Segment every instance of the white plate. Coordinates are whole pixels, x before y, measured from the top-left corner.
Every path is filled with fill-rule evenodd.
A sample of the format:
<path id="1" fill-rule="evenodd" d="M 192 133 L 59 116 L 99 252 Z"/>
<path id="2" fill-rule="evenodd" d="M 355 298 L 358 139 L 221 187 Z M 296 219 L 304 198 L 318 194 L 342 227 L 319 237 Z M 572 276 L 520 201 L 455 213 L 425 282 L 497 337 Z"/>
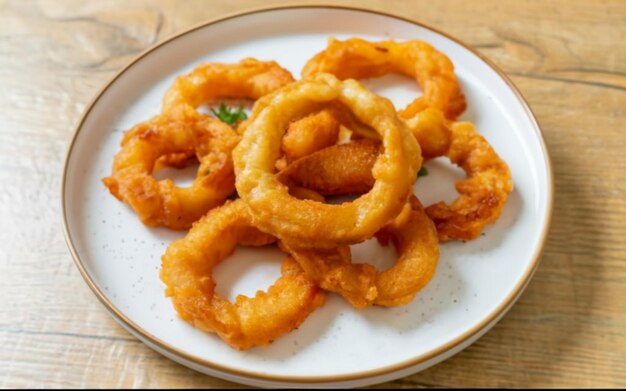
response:
<path id="1" fill-rule="evenodd" d="M 89 286 L 112 314 L 126 329 L 151 347 L 174 360 L 209 375 L 256 386 L 362 386 L 385 381 L 415 373 L 445 359 L 465 348 L 493 326 L 521 294 L 538 264 L 551 216 L 553 187 L 549 158 L 538 125 L 520 94 L 501 71 L 460 42 L 424 26 L 395 17 L 361 10 L 323 7 L 295 7 L 250 12 L 207 23 L 179 35 L 146 51 L 118 74 L 92 102 L 78 126 L 68 154 L 64 174 L 62 207 L 68 244 L 76 263 Z M 162 95 L 176 77 L 207 61 L 234 62 L 249 56 L 265 60 L 274 59 L 297 76 L 306 60 L 324 48 L 329 34 L 341 38 L 359 36 L 368 39 L 425 40 L 447 54 L 454 63 L 469 106 L 462 119 L 471 120 L 511 167 L 515 188 L 498 222 L 485 230 L 485 235 L 471 242 L 443 244 L 436 277 L 410 304 L 401 307 L 355 310 L 340 298 L 332 294 L 326 305 L 311 315 L 299 329 L 275 341 L 271 346 L 241 352 L 232 349 L 215 336 L 202 333 L 177 317 L 159 279 L 160 257 L 169 243 L 184 233 L 144 227 L 132 211 L 110 195 L 99 179 L 108 174 L 124 130 L 159 112 Z M 239 250 L 216 271 L 220 292 L 232 298 L 237 293 L 251 294 L 270 285 L 279 274 L 280 253 L 274 250 Z M 417 194 L 425 204 L 455 196 L 451 181 L 462 176 L 444 160 L 426 163 L 431 175 L 420 179 Z M 414 82 L 405 78 L 391 76 L 365 83 L 402 107 L 420 93 Z M 394 254 L 369 241 L 356 247 L 355 258 L 375 259 L 379 266 Z"/>

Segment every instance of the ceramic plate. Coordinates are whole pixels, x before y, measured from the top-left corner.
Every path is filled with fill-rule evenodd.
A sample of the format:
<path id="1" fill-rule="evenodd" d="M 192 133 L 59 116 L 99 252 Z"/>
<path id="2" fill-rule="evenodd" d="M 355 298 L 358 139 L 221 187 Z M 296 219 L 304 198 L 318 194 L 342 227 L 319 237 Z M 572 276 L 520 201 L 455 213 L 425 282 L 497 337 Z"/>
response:
<path id="1" fill-rule="evenodd" d="M 92 102 L 78 126 L 68 154 L 64 174 L 62 207 L 68 244 L 76 263 L 89 286 L 121 325 L 147 345 L 174 360 L 203 373 L 241 383 L 258 386 L 362 386 L 410 375 L 452 356 L 476 340 L 501 318 L 524 290 L 537 265 L 548 228 L 552 206 L 552 179 L 549 159 L 539 127 L 520 94 L 502 72 L 464 44 L 431 28 L 400 18 L 362 10 L 324 7 L 294 7 L 247 12 L 204 24 L 165 41 L 142 54 L 110 81 Z M 277 61 L 297 76 L 307 59 L 323 49 L 330 35 L 341 39 L 356 36 L 371 40 L 395 39 L 399 40 L 420 39 L 428 42 L 452 58 L 469 106 L 461 119 L 472 121 L 510 166 L 515 187 L 500 219 L 475 241 L 447 243 L 441 246 L 441 257 L 435 278 L 409 305 L 393 308 L 369 308 L 357 312 L 338 296 L 331 294 L 326 305 L 312 314 L 299 329 L 277 340 L 271 346 L 243 351 L 233 350 L 214 335 L 205 334 L 178 318 L 169 299 L 164 297 L 164 286 L 159 279 L 160 258 L 168 244 L 185 233 L 143 226 L 132 210 L 111 196 L 100 180 L 107 175 L 125 129 L 158 113 L 163 94 L 176 77 L 207 61 L 236 62 L 246 57 Z M 274 249 L 240 249 L 215 270 L 219 293 L 232 299 L 237 293 L 251 295 L 258 289 L 266 289 L 278 276 L 282 254 Z M 416 192 L 424 204 L 455 199 L 453 181 L 464 176 L 443 158 L 426 163 L 430 175 L 419 179 Z M 414 82 L 404 77 L 388 76 L 364 82 L 374 91 L 391 99 L 400 109 L 421 93 Z M 368 259 L 383 269 L 393 259 L 393 251 L 370 241 L 353 247 L 355 259 Z M 176 176 L 179 184 L 189 180 L 189 173 Z"/>

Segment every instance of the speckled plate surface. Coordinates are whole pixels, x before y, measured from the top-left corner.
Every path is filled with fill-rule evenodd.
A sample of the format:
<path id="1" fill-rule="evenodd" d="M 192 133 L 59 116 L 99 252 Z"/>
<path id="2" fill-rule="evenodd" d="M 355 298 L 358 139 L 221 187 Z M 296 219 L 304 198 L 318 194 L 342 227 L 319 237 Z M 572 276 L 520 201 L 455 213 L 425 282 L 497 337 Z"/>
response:
<path id="1" fill-rule="evenodd" d="M 176 361 L 207 374 L 242 383 L 259 386 L 362 386 L 405 376 L 435 364 L 466 347 L 495 324 L 521 294 L 538 263 L 551 216 L 553 183 L 548 155 L 537 122 L 516 89 L 503 74 L 462 43 L 426 27 L 400 18 L 361 10 L 323 7 L 292 7 L 249 12 L 204 24 L 170 39 L 143 53 L 107 84 L 85 112 L 70 147 L 64 173 L 62 209 L 69 247 L 83 276 L 98 298 L 123 326 L 148 345 Z M 206 61 L 235 62 L 249 56 L 264 60 L 274 59 L 297 76 L 306 60 L 324 48 L 328 35 L 344 38 L 355 36 L 371 39 L 422 39 L 451 57 L 469 104 L 462 119 L 472 121 L 510 166 L 515 187 L 499 221 L 476 240 L 465 243 L 448 243 L 441 246 L 441 258 L 435 278 L 409 305 L 395 308 L 369 308 L 358 312 L 336 295 L 331 295 L 326 305 L 311 315 L 299 329 L 277 340 L 270 346 L 241 352 L 231 349 L 217 337 L 199 331 L 177 317 L 159 279 L 160 258 L 168 244 L 185 233 L 145 227 L 130 209 L 111 196 L 99 180 L 108 174 L 124 130 L 159 112 L 161 97 L 177 75 L 183 75 Z M 278 277 L 281 254 L 275 249 L 241 249 L 216 269 L 218 292 L 232 299 L 237 293 L 251 294 L 270 285 Z M 427 163 L 430 174 L 419 181 L 416 192 L 424 204 L 454 199 L 453 181 L 463 174 L 441 158 Z M 390 76 L 365 82 L 369 87 L 402 107 L 420 93 L 416 85 L 407 78 Z M 367 259 L 384 268 L 393 259 L 393 252 L 370 241 L 354 247 L 354 259 Z"/>

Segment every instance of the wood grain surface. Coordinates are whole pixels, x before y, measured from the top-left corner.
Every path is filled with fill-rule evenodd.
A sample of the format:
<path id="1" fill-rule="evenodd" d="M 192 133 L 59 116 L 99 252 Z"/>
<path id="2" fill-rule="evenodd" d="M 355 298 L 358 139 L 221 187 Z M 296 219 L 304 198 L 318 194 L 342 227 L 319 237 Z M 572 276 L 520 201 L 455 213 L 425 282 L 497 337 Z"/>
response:
<path id="1" fill-rule="evenodd" d="M 626 387 L 626 65 L 626 1 L 463 1 L 345 1 L 327 3 L 362 6 L 412 18 L 458 37 L 494 61 L 509 74 L 531 105 L 545 134 L 554 165 L 556 196 L 553 222 L 542 263 L 521 299 L 492 330 L 465 351 L 428 370 L 381 386 L 414 387 Z M 111 77 L 143 49 L 197 23 L 261 4 L 251 1 L 137 0 L 92 1 L 0 1 L 0 387 L 241 387 L 194 372 L 161 356 L 121 329 L 90 291 L 74 265 L 62 236 L 60 203 L 61 172 L 72 132 L 87 104 Z"/>

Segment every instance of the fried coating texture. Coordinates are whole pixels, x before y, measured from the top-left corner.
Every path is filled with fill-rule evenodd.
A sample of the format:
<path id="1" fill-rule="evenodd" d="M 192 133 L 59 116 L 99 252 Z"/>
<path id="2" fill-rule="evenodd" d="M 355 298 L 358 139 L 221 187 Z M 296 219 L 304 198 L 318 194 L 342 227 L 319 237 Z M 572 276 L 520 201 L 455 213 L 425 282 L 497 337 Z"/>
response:
<path id="1" fill-rule="evenodd" d="M 433 108 L 426 108 L 409 119 L 405 120 L 409 128 L 415 137 L 420 147 L 424 159 L 426 160 L 445 155 L 449 148 L 452 136 L 449 127 L 450 121 L 446 119 L 440 110 Z M 361 135 L 362 129 L 356 129 L 354 133 Z M 369 133 L 361 136 L 373 139 Z"/>
<path id="2" fill-rule="evenodd" d="M 188 74 L 177 78 L 165 95 L 162 102 L 162 112 L 174 115 L 186 115 L 190 112 L 195 112 L 195 108 L 201 104 L 220 98 L 233 98 L 238 99 L 247 98 L 255 100 L 281 87 L 294 81 L 291 73 L 273 61 L 264 62 L 251 58 L 247 58 L 235 64 L 215 63 L 214 62 L 201 65 Z"/>
<path id="3" fill-rule="evenodd" d="M 176 79 L 163 98 L 161 114 L 126 131 L 109 177 L 102 180 L 113 195 L 133 208 L 145 225 L 190 230 L 184 238 L 171 243 L 163 256 L 160 277 L 179 317 L 201 330 L 217 335 L 233 348 L 242 350 L 265 345 L 297 328 L 316 309 L 324 304 L 327 290 L 341 295 L 355 308 L 405 305 L 432 280 L 438 266 L 440 241 L 476 239 L 487 224 L 496 221 L 513 187 L 508 166 L 470 123 L 454 122 L 467 106 L 451 60 L 430 45 L 419 40 L 369 42 L 358 37 L 340 41 L 330 37 L 327 48 L 310 59 L 302 70 L 303 79 L 295 82 L 291 74 L 275 62 L 247 58 L 235 64 L 207 63 Z M 261 246 L 275 243 L 288 254 L 281 266 L 281 275 L 271 287 L 250 297 L 239 295 L 233 303 L 217 295 L 212 270 L 240 245 Z M 450 204 L 439 202 L 424 209 L 411 190 L 423 161 L 444 155 L 465 171 L 467 177 L 455 184 L 460 196 Z M 394 72 L 413 78 L 424 93 L 398 112 L 388 99 L 377 96 L 354 79 L 378 77 Z M 398 256 L 393 266 L 381 272 L 369 263 L 353 263 L 349 245 L 376 237 L 381 245 L 393 244 Z M 218 116 L 237 128 L 198 112 L 198 106 L 220 99 L 256 99 L 250 118 L 223 110 Z M 152 174 L 163 167 L 183 168 L 198 161 L 198 174 L 190 188 L 179 188 L 169 179 L 157 181 Z M 327 204 L 324 196 L 351 195 L 359 197 L 349 202 Z"/>
<path id="4" fill-rule="evenodd" d="M 103 183 L 115 197 L 131 206 L 139 216 L 142 222 L 149 226 L 164 226 L 179 230 L 189 228 L 191 224 L 211 209 L 222 204 L 234 190 L 234 174 L 232 164 L 232 150 L 238 142 L 239 136 L 229 126 L 213 118 L 196 116 L 182 119 L 164 115 L 158 115 L 147 121 L 137 125 L 125 133 L 120 150 L 114 159 L 111 176 L 103 178 Z M 156 162 L 165 156 L 165 164 L 180 164 L 188 161 L 192 152 L 200 163 L 196 179 L 191 186 L 184 188 L 178 187 L 169 179 L 157 181 L 152 175 Z"/>
<path id="5" fill-rule="evenodd" d="M 496 153 L 484 137 L 479 134 L 471 123 L 465 122 L 458 122 L 451 125 L 452 135 L 452 143 L 446 155 L 451 162 L 459 166 L 465 171 L 467 178 L 457 182 L 455 187 L 459 194 L 458 198 L 449 205 L 442 202 L 437 203 L 426 208 L 426 212 L 436 225 L 440 241 L 457 240 L 468 240 L 478 237 L 486 225 L 495 222 L 500 215 L 508 197 L 513 189 L 511 174 L 507 164 Z"/>
<path id="6" fill-rule="evenodd" d="M 375 181 L 372 175 L 372 168 L 380 151 L 380 142 L 369 138 L 360 138 L 344 144 L 334 145 L 317 151 L 295 161 L 282 169 L 278 175 L 281 182 L 309 188 L 325 195 L 339 195 L 365 193 L 370 190 Z M 427 108 L 411 119 L 412 125 L 411 129 L 419 144 L 424 158 L 428 159 L 446 154 L 449 148 L 452 137 L 448 122 L 439 110 L 432 108 Z M 322 129 L 329 124 L 316 120 L 316 116 L 310 116 L 308 122 L 316 121 L 315 125 L 308 123 L 305 129 Z M 301 136 L 303 141 L 307 138 L 303 132 Z M 309 134 L 308 139 L 313 138 L 314 134 Z M 301 122 L 297 120 L 294 124 Z"/>
<path id="7" fill-rule="evenodd" d="M 415 137 L 421 148 L 423 159 L 430 159 L 444 155 L 448 150 L 450 146 L 452 135 L 449 125 L 449 121 L 447 121 L 440 110 L 433 108 L 426 108 L 418 113 L 414 116 L 406 121 L 409 128 Z"/>
<path id="8" fill-rule="evenodd" d="M 345 246 L 322 251 L 304 250 L 291 248 L 290 244 L 282 241 L 281 245 L 288 250 L 306 272 L 308 276 L 318 283 L 323 289 L 340 294 L 356 308 L 363 308 L 373 304 L 383 306 L 398 306 L 408 303 L 432 279 L 438 263 L 439 251 L 437 232 L 432 222 L 427 216 L 417 198 L 412 197 L 409 209 L 377 233 L 381 242 L 386 243 L 391 240 L 399 255 L 394 265 L 389 269 L 379 273 L 371 264 L 352 263 L 349 247 Z"/>
<path id="9" fill-rule="evenodd" d="M 234 189 L 234 176 L 232 164 L 232 150 L 239 140 L 237 134 L 226 124 L 195 111 L 197 106 L 217 98 L 247 98 L 256 99 L 294 80 L 291 74 L 274 61 L 264 62 L 251 58 L 247 58 L 236 64 L 208 63 L 198 67 L 188 74 L 177 78 L 163 98 L 162 113 L 145 122 L 139 124 L 125 134 L 122 144 L 122 149 L 115 157 L 111 176 L 103 178 L 103 182 L 118 199 L 129 204 L 139 216 L 143 223 L 149 226 L 160 225 L 174 229 L 186 229 L 211 208 L 221 205 Z M 155 181 L 151 174 L 164 167 L 182 168 L 196 161 L 200 163 L 198 176 L 190 188 L 177 188 L 171 180 Z"/>
<path id="10" fill-rule="evenodd" d="M 337 142 L 340 127 L 340 123 L 333 115 L 330 110 L 326 109 L 309 115 L 299 120 L 290 123 L 286 132 L 282 140 L 281 148 L 289 162 L 311 154 L 324 148 L 331 146 Z"/>
<path id="11" fill-rule="evenodd" d="M 415 116 L 421 122 L 413 129 L 420 128 L 430 141 L 422 143 L 426 146 L 421 151 L 429 149 L 439 155 L 442 149 L 448 145 L 443 155 L 448 157 L 452 163 L 460 166 L 467 173 L 467 178 L 456 183 L 455 187 L 460 196 L 450 205 L 440 202 L 426 208 L 426 212 L 436 225 L 441 241 L 458 240 L 469 240 L 478 237 L 486 225 L 495 222 L 499 217 L 513 186 L 510 172 L 507 165 L 470 123 L 462 122 L 452 123 L 446 120 L 434 109 L 426 109 Z M 377 152 L 374 141 L 362 139 L 346 144 L 329 147 L 294 162 L 277 175 L 284 182 L 313 189 L 325 195 L 333 195 L 368 192 L 373 183 L 371 174 Z M 445 131 L 431 131 L 427 129 L 445 129 Z"/>
<path id="12" fill-rule="evenodd" d="M 372 169 L 381 151 L 381 144 L 377 141 L 366 139 L 359 139 L 349 143 L 335 145 L 318 151 L 293 162 L 278 174 L 280 181 L 287 184 L 303 187 L 314 190 L 324 195 L 340 195 L 364 193 L 368 192 L 374 184 L 375 180 L 372 174 Z"/>
<path id="13" fill-rule="evenodd" d="M 282 276 L 265 292 L 259 290 L 253 298 L 239 295 L 233 304 L 215 293 L 216 282 L 212 276 L 212 271 L 215 266 L 233 252 L 237 243 L 255 229 L 250 223 L 247 207 L 239 199 L 212 211 L 196 223 L 184 238 L 173 242 L 162 257 L 161 279 L 166 285 L 166 295 L 172 298 L 174 306 L 180 317 L 203 331 L 215 333 L 232 347 L 242 350 L 257 346 L 267 345 L 281 336 L 297 328 L 309 314 L 325 302 L 325 293 L 314 283 L 291 257 L 287 257 L 281 268 Z M 265 236 L 261 232 L 252 236 Z"/>
<path id="14" fill-rule="evenodd" d="M 419 146 L 403 121 L 399 119 L 391 102 L 372 93 L 355 80 L 340 81 L 330 74 L 318 74 L 312 77 L 290 84 L 260 99 L 255 106 L 240 142 L 233 152 L 236 176 L 236 187 L 239 195 L 249 207 L 255 226 L 281 239 L 295 240 L 302 247 L 330 248 L 339 245 L 356 243 L 369 238 L 400 211 L 409 194 L 409 190 L 421 165 L 421 154 Z M 289 122 L 307 112 L 312 104 L 334 101 L 338 100 L 349 107 L 360 121 L 376 130 L 381 135 L 383 148 L 372 169 L 375 184 L 370 191 L 352 202 L 335 205 L 324 204 L 309 200 L 298 200 L 288 195 L 288 187 L 282 184 L 274 174 L 274 165 L 280 153 L 280 142 Z"/>
<path id="15" fill-rule="evenodd" d="M 317 54 L 306 63 L 301 73 L 305 77 L 321 72 L 330 73 L 343 80 L 350 78 L 358 79 L 379 77 L 392 72 L 402 74 L 415 79 L 423 92 L 422 96 L 417 98 L 400 112 L 400 116 L 405 119 L 411 118 L 421 111 L 429 107 L 434 107 L 442 111 L 447 118 L 455 119 L 466 109 L 466 101 L 454 72 L 454 66 L 448 57 L 425 42 L 417 40 L 402 42 L 390 41 L 371 42 L 358 38 L 351 38 L 344 41 L 340 41 L 331 37 L 325 50 Z"/>
<path id="16" fill-rule="evenodd" d="M 337 101 L 323 105 L 316 111 L 304 117 L 291 122 L 282 140 L 281 149 L 283 155 L 276 163 L 276 170 L 283 170 L 290 163 L 298 159 L 338 143 L 346 143 L 353 139 L 367 138 L 374 140 L 381 140 L 376 131 L 358 121 L 346 106 Z"/>

